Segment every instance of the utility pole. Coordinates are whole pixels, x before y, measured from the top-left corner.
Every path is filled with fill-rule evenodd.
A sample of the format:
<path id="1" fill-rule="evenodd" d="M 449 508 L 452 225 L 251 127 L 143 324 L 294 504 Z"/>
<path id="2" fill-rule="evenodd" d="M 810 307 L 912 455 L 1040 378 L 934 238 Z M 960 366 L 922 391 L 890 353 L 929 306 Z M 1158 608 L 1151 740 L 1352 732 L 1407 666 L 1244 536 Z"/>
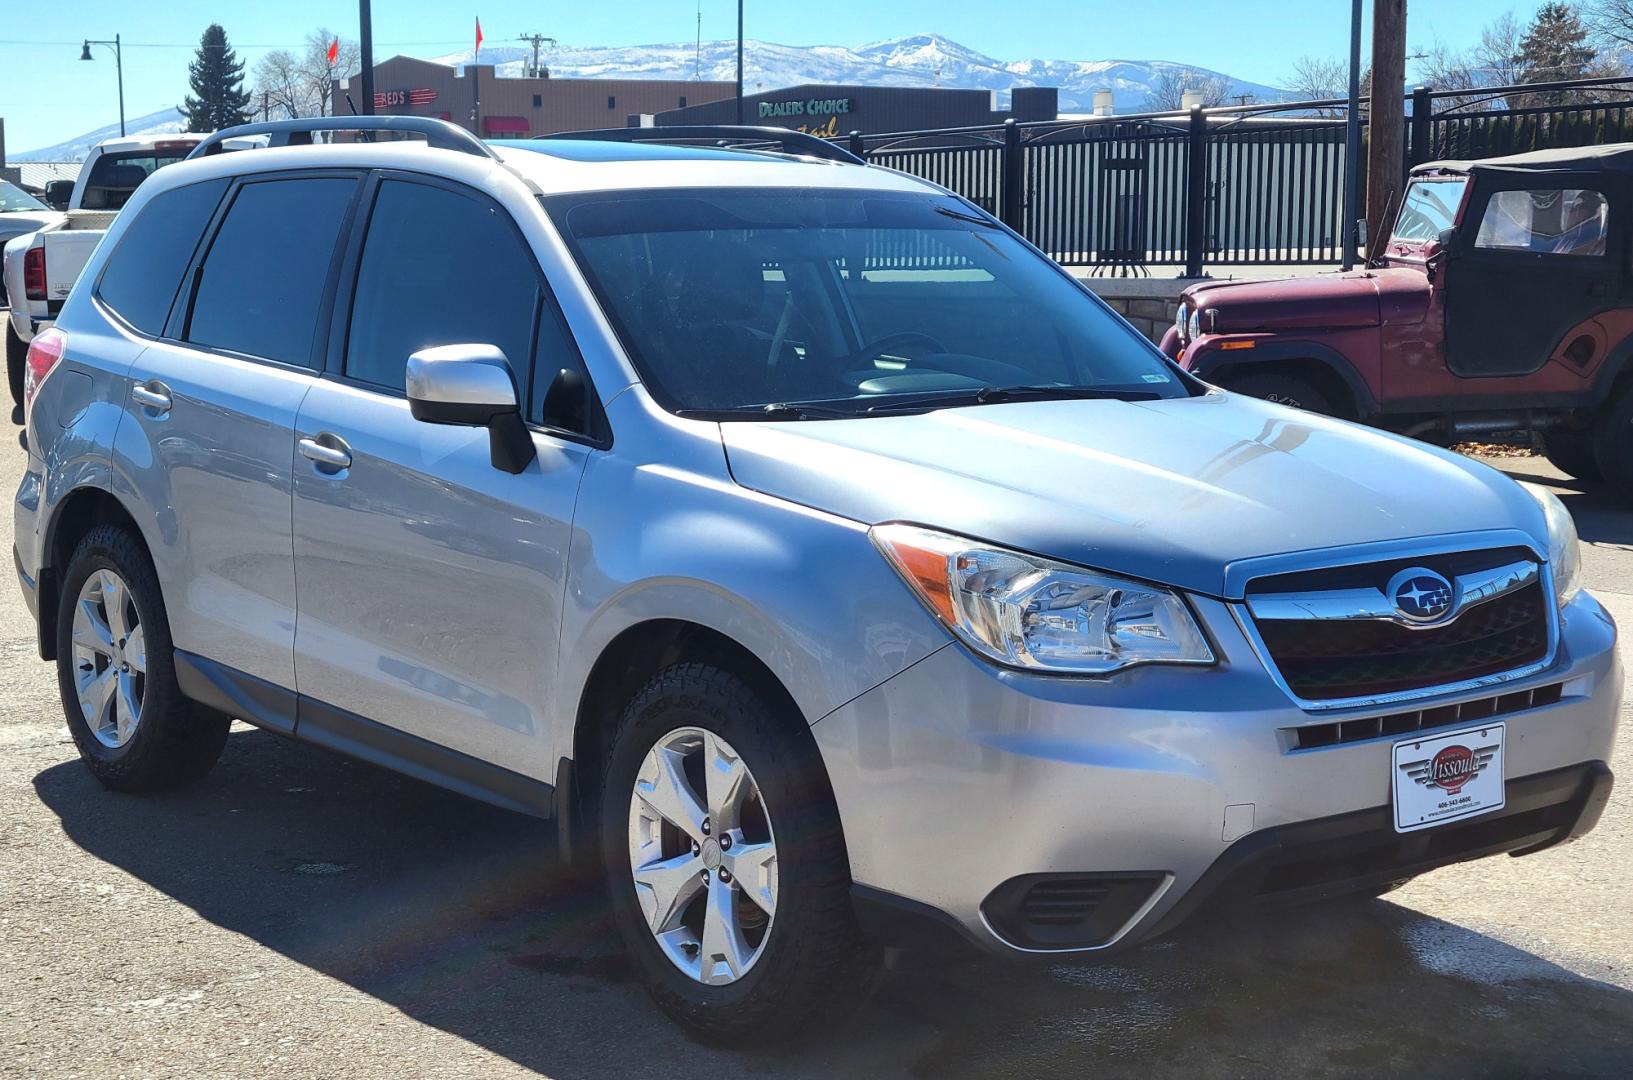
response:
<path id="1" fill-rule="evenodd" d="M 1404 108 L 1406 41 L 1406 0 L 1375 0 L 1373 9 L 1372 84 L 1369 107 L 1369 136 L 1365 217 L 1368 233 L 1376 234 L 1391 227 L 1387 217 L 1392 200 L 1401 188 L 1404 172 L 1405 117 Z"/>
<path id="2" fill-rule="evenodd" d="M 557 39 L 536 33 L 530 33 L 519 36 L 517 40 L 531 44 L 532 50 L 532 65 L 529 72 L 530 77 L 535 78 L 541 77 L 540 55 L 541 45 L 547 44 L 553 47 L 557 45 Z"/>
<path id="3" fill-rule="evenodd" d="M 738 0 L 738 23 L 737 46 L 736 79 L 736 123 L 741 126 L 744 122 L 743 80 L 744 76 L 744 0 Z"/>
<path id="4" fill-rule="evenodd" d="M 362 115 L 374 115 L 374 79 L 372 49 L 372 22 L 370 0 L 360 0 L 360 69 L 362 105 Z"/>
<path id="5" fill-rule="evenodd" d="M 1345 130 L 1345 183 L 1343 195 L 1339 242 L 1341 250 L 1341 270 L 1350 271 L 1354 265 L 1356 222 L 1359 215 L 1360 185 L 1359 165 L 1360 161 L 1360 57 L 1362 22 L 1362 0 L 1352 0 L 1352 9 L 1347 112 Z"/>

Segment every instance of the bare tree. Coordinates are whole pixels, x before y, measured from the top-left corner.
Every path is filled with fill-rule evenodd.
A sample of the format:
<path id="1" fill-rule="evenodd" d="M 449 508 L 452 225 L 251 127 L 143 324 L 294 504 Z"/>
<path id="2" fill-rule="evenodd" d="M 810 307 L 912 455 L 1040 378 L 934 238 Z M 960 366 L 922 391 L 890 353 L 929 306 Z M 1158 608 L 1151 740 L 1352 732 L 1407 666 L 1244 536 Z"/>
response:
<path id="1" fill-rule="evenodd" d="M 1148 91 L 1144 100 L 1144 108 L 1150 112 L 1177 111 L 1184 108 L 1184 95 L 1188 93 L 1200 93 L 1204 107 L 1215 107 L 1230 100 L 1231 83 L 1228 77 L 1199 69 L 1165 65 L 1159 72 L 1157 78 Z"/>
<path id="2" fill-rule="evenodd" d="M 1335 58 L 1304 55 L 1295 60 L 1292 72 L 1281 81 L 1294 101 L 1324 100 L 1346 97 L 1348 92 L 1348 67 L 1345 61 Z M 1326 117 L 1336 117 L 1342 115 L 1343 110 L 1338 108 L 1323 108 L 1316 110 L 1317 114 Z"/>
<path id="3" fill-rule="evenodd" d="M 1589 0 L 1581 6 L 1584 22 L 1603 50 L 1607 52 L 1621 52 L 1633 49 L 1633 0 Z"/>
<path id="4" fill-rule="evenodd" d="M 341 38 L 324 27 L 308 33 L 301 51 L 275 50 L 263 56 L 253 69 L 254 89 L 258 95 L 263 94 L 270 110 L 294 117 L 325 115 L 333 112 L 332 104 L 333 80 L 355 73 L 360 62 L 360 51 L 357 42 Z M 329 50 L 337 41 L 335 62 L 330 64 Z"/>

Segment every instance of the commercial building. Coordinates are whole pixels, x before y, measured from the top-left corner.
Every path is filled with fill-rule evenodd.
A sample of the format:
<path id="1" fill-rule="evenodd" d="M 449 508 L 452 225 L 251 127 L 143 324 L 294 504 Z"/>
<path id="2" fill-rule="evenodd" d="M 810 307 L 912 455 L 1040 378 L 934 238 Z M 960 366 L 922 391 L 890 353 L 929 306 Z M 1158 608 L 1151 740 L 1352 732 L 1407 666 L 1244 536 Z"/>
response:
<path id="1" fill-rule="evenodd" d="M 735 83 L 682 80 L 523 78 L 497 77 L 493 65 L 469 65 L 463 69 L 410 57 L 397 56 L 374 66 L 375 113 L 383 115 L 414 115 L 447 119 L 483 137 L 515 138 L 569 130 L 627 126 L 628 116 L 689 107 L 699 102 L 734 98 Z M 361 113 L 361 80 L 354 76 L 337 84 L 335 112 L 348 112 L 348 103 Z"/>
<path id="2" fill-rule="evenodd" d="M 856 130 L 866 134 L 995 124 L 1012 118 L 1018 121 L 1046 121 L 1057 119 L 1058 89 L 1050 87 L 1016 88 L 1010 92 L 1010 108 L 1000 109 L 995 91 L 922 87 L 885 87 L 824 84 L 806 84 L 745 96 L 742 120 L 748 124 L 787 127 L 827 137 L 840 136 Z M 735 123 L 737 113 L 735 98 L 729 93 L 723 98 L 674 107 L 636 121 L 657 126 Z"/>

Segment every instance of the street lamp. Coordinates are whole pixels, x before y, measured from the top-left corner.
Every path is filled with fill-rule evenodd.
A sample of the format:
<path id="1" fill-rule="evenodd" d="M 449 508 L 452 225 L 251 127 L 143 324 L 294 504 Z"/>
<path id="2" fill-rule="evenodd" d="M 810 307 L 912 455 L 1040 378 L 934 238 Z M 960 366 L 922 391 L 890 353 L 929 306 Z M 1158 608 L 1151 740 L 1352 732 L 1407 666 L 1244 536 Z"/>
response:
<path id="1" fill-rule="evenodd" d="M 94 59 L 91 49 L 92 45 L 108 46 L 115 51 L 119 101 L 120 133 L 122 137 L 126 134 L 122 76 L 122 52 L 120 37 L 117 33 L 112 41 L 84 39 L 80 61 L 90 61 Z"/>

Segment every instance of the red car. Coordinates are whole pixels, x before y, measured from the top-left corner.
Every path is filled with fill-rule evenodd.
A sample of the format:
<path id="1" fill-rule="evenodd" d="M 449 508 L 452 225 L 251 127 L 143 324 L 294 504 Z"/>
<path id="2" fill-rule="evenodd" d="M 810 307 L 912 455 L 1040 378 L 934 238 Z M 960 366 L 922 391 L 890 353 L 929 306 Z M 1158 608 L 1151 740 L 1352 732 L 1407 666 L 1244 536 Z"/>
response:
<path id="1" fill-rule="evenodd" d="M 1633 144 L 1535 152 L 1480 161 L 1430 163 L 1414 168 L 1392 233 L 1364 270 L 1275 281 L 1196 284 L 1185 291 L 1175 323 L 1162 339 L 1163 351 L 1199 376 L 1230 389 L 1444 443 L 1501 433 L 1534 433 L 1552 462 L 1577 478 L 1610 480 L 1633 492 L 1633 250 Z"/>

